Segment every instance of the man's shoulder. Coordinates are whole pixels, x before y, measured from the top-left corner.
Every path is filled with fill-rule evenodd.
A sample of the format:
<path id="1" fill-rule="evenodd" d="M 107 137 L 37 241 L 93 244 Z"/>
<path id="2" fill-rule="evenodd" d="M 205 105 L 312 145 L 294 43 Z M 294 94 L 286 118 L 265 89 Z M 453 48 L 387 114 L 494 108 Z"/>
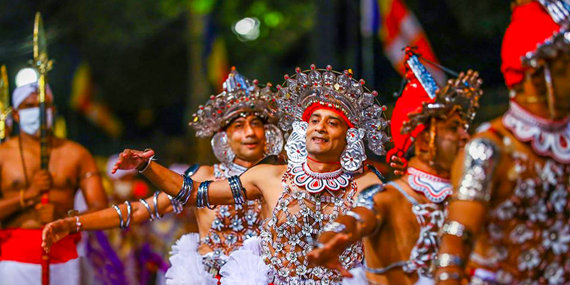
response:
<path id="1" fill-rule="evenodd" d="M 12 139 L 0 144 L 0 157 L 4 158 L 0 160 L 0 165 L 1 165 L 9 159 L 6 159 L 12 155 L 10 154 L 17 154 L 18 150 L 18 144 L 16 139 Z"/>
<path id="2" fill-rule="evenodd" d="M 55 140 L 55 144 L 56 144 L 58 148 L 63 148 L 67 151 L 84 152 L 88 152 L 87 148 L 77 142 L 64 138 L 56 138 Z"/>
<path id="3" fill-rule="evenodd" d="M 214 180 L 215 177 L 214 172 L 214 167 L 209 165 L 200 165 L 196 172 L 192 175 L 192 179 L 199 181 L 212 180 Z"/>
<path id="4" fill-rule="evenodd" d="M 359 191 L 372 185 L 377 184 L 381 184 L 383 183 L 380 179 L 377 174 L 370 170 L 366 170 L 354 176 L 355 181 L 356 181 L 359 188 Z"/>
<path id="5" fill-rule="evenodd" d="M 288 167 L 287 165 L 275 164 L 258 164 L 253 167 L 247 171 L 256 175 L 279 175 L 279 176 L 283 175 L 286 171 Z M 261 177 L 268 177 L 266 176 L 258 176 Z"/>
<path id="6" fill-rule="evenodd" d="M 18 147 L 18 143 L 16 138 L 12 138 L 0 144 L 0 152 L 9 151 L 10 151 Z"/>

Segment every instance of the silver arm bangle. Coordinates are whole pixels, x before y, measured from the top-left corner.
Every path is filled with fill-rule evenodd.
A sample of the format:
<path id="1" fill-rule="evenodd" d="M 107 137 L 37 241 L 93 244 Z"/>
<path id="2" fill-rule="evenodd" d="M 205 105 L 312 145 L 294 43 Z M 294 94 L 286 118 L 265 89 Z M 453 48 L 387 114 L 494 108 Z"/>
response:
<path id="1" fill-rule="evenodd" d="M 153 201 L 155 213 L 155 217 L 156 219 L 160 219 L 164 216 L 160 215 L 158 207 L 158 197 L 160 193 L 161 192 L 157 191 L 154 194 Z"/>
<path id="2" fill-rule="evenodd" d="M 436 268 L 441 268 L 446 267 L 457 266 L 461 267 L 465 264 L 463 260 L 460 256 L 451 254 L 444 253 L 442 254 L 441 254 L 434 260 Z"/>
<path id="3" fill-rule="evenodd" d="M 183 183 L 182 187 L 180 191 L 174 198 L 176 200 L 183 206 L 187 203 L 192 193 L 193 187 L 193 181 L 189 176 L 183 175 Z"/>
<path id="4" fill-rule="evenodd" d="M 199 186 L 197 194 L 197 199 L 196 204 L 198 208 L 202 208 L 206 207 L 211 210 L 212 210 L 216 208 L 216 206 L 212 207 L 209 203 L 208 198 L 208 194 L 209 186 L 212 181 L 211 180 L 207 180 L 207 181 L 202 182 Z"/>
<path id="5" fill-rule="evenodd" d="M 125 228 L 128 228 L 130 225 L 131 218 L 132 212 L 132 206 L 129 200 L 124 202 L 127 206 L 127 220 L 125 224 Z"/>
<path id="6" fill-rule="evenodd" d="M 347 227 L 343 224 L 338 222 L 331 222 L 324 227 L 322 231 L 325 232 L 330 232 L 339 233 L 343 232 L 346 228 Z"/>
<path id="7" fill-rule="evenodd" d="M 115 205 L 111 206 L 115 209 L 118 214 L 120 222 L 120 228 L 124 228 L 124 223 L 122 213 L 120 209 L 117 205 Z"/>
<path id="8" fill-rule="evenodd" d="M 82 223 L 80 221 L 79 216 L 75 216 L 76 221 L 75 225 L 76 223 L 76 232 L 80 232 L 82 225 Z"/>
<path id="9" fill-rule="evenodd" d="M 176 214 L 180 214 L 182 212 L 183 208 L 183 207 L 180 202 L 175 199 L 171 195 L 167 195 L 170 201 L 173 208 L 173 210 Z"/>
<path id="10" fill-rule="evenodd" d="M 442 281 L 455 280 L 459 280 L 461 279 L 461 275 L 459 273 L 455 272 L 442 272 L 437 275 L 435 279 L 436 282 Z"/>
<path id="11" fill-rule="evenodd" d="M 450 235 L 455 236 L 462 239 L 465 243 L 466 242 L 470 240 L 472 235 L 470 231 L 466 229 L 464 225 L 456 221 L 447 221 L 443 226 L 441 231 L 441 235 Z"/>
<path id="12" fill-rule="evenodd" d="M 140 169 L 139 172 L 139 173 L 143 173 L 149 166 L 151 163 L 151 162 L 155 160 L 155 156 L 153 155 L 146 163 L 146 164 L 141 171 Z M 149 150 L 147 149 L 145 149 L 145 152 Z"/>
<path id="13" fill-rule="evenodd" d="M 151 210 L 149 205 L 146 200 L 142 199 L 139 199 L 139 200 L 147 210 L 149 214 L 150 218 L 149 217 L 150 221 L 154 221 L 154 215 Z"/>
<path id="14" fill-rule="evenodd" d="M 234 199 L 235 205 L 241 205 L 245 203 L 247 199 L 246 192 L 241 183 L 239 176 L 232 176 L 228 178 L 228 182 Z"/>

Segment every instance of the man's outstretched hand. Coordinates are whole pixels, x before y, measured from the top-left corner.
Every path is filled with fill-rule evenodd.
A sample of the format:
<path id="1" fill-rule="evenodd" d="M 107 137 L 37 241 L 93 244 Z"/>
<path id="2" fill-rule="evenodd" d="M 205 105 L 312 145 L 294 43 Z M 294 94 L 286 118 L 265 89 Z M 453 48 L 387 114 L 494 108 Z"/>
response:
<path id="1" fill-rule="evenodd" d="M 343 233 L 332 233 L 326 232 L 325 235 L 334 234 L 328 241 L 316 247 L 308 253 L 307 257 L 309 262 L 316 265 L 326 267 L 330 269 L 335 269 L 339 271 L 343 277 L 347 277 L 350 278 L 354 276 L 350 273 L 347 269 L 343 267 L 339 259 L 339 257 L 350 244 L 349 239 L 349 234 Z"/>
<path id="2" fill-rule="evenodd" d="M 143 170 L 139 169 L 148 162 L 154 155 L 154 151 L 150 149 L 144 151 L 125 149 L 120 155 L 112 170 L 112 173 L 115 174 L 117 170 L 129 170 L 134 169 Z"/>
<path id="3" fill-rule="evenodd" d="M 66 236 L 69 235 L 72 230 L 70 226 L 70 222 L 66 219 L 61 219 L 50 223 L 45 226 L 42 233 L 42 243 L 41 245 L 44 250 L 49 253 L 51 246 L 56 243 L 62 239 Z"/>

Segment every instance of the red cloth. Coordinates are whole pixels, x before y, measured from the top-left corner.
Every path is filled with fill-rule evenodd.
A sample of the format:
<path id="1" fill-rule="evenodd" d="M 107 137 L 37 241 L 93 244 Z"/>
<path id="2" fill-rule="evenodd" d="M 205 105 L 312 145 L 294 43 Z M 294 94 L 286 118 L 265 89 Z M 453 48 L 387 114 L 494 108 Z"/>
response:
<path id="1" fill-rule="evenodd" d="M 391 133 L 394 144 L 394 148 L 389 151 L 385 160 L 389 163 L 393 154 L 402 158 L 412 143 L 411 137 L 415 138 L 424 128 L 423 124 L 419 126 L 411 132 L 406 134 L 402 134 L 401 130 L 404 123 L 409 120 L 408 114 L 422 111 L 422 103 L 432 101 L 428 94 L 414 74 L 409 68 L 406 63 L 407 72 L 406 75 L 408 82 L 405 87 L 402 94 L 398 99 L 393 110 L 391 120 Z M 406 49 L 407 57 L 410 56 L 408 49 Z"/>
<path id="2" fill-rule="evenodd" d="M 0 261 L 12 261 L 35 264 L 41 264 L 41 257 L 43 251 L 41 247 L 42 237 L 42 229 L 6 229 L 0 231 Z M 67 236 L 52 246 L 49 255 L 51 264 L 64 263 L 78 257 L 77 252 L 77 243 L 80 239 L 80 234 L 73 234 Z"/>
<path id="3" fill-rule="evenodd" d="M 504 76 L 506 85 L 510 87 L 522 81 L 524 74 L 524 70 L 522 66 L 521 59 L 527 52 L 535 50 L 538 44 L 542 43 L 556 32 L 560 31 L 560 26 L 554 22 L 550 16 L 538 2 L 533 1 L 527 4 L 516 6 L 513 11 L 510 24 L 507 29 L 503 40 L 501 53 L 502 61 L 501 70 Z"/>
<path id="4" fill-rule="evenodd" d="M 350 128 L 354 128 L 354 125 L 341 110 L 338 109 L 333 107 L 329 107 L 325 105 L 323 105 L 319 103 L 313 103 L 305 109 L 305 110 L 302 117 L 303 121 L 308 122 L 311 116 L 316 110 L 323 109 L 329 110 L 334 112 L 340 116 L 347 123 Z"/>

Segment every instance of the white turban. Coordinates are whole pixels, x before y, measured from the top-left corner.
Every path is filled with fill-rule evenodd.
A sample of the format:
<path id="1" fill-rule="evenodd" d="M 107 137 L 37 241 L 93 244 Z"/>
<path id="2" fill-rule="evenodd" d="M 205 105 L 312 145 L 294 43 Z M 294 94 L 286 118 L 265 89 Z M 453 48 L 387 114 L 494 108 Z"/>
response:
<path id="1" fill-rule="evenodd" d="M 18 109 L 19 105 L 31 94 L 37 92 L 38 88 L 38 84 L 37 82 L 33 82 L 18 87 L 13 91 L 12 96 L 12 101 L 13 109 Z M 51 89 L 48 84 L 47 86 L 46 84 L 46 96 L 49 96 L 53 98 L 53 94 Z"/>

